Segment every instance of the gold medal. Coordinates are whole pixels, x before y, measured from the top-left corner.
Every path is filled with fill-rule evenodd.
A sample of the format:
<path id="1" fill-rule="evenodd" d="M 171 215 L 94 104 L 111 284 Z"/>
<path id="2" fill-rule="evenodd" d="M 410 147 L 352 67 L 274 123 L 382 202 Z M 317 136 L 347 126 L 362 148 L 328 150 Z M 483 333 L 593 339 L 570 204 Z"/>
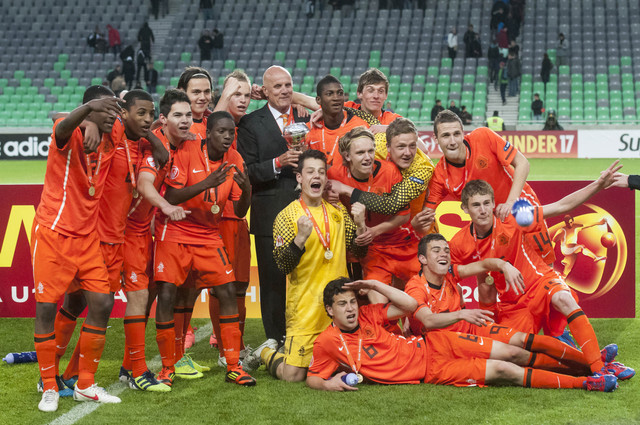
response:
<path id="1" fill-rule="evenodd" d="M 324 254 L 324 258 L 328 261 L 329 261 L 333 258 L 333 254 L 331 250 L 327 249 Z"/>
<path id="2" fill-rule="evenodd" d="M 218 214 L 220 212 L 220 208 L 217 204 L 213 204 L 211 207 L 211 212 L 214 214 Z"/>
<path id="3" fill-rule="evenodd" d="M 488 275 L 485 279 L 485 284 L 489 285 L 493 285 L 494 283 L 494 278 L 490 275 Z"/>
<path id="4" fill-rule="evenodd" d="M 92 198 L 95 194 L 95 188 L 94 186 L 90 186 L 89 190 L 88 191 L 89 194 Z"/>
<path id="5" fill-rule="evenodd" d="M 363 382 L 363 375 L 359 373 L 356 374 L 358 381 L 359 384 Z"/>
<path id="6" fill-rule="evenodd" d="M 133 198 L 138 198 L 139 194 L 136 188 L 133 188 L 132 192 Z"/>

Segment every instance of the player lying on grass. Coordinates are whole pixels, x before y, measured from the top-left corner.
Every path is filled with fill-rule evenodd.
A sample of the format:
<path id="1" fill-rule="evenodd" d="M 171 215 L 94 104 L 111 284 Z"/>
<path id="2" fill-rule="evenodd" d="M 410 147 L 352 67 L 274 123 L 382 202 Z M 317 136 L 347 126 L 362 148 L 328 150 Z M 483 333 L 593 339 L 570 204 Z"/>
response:
<path id="1" fill-rule="evenodd" d="M 316 340 L 306 382 L 310 388 L 331 391 L 357 390 L 341 381 L 346 369 L 374 382 L 386 384 L 416 384 L 422 382 L 436 384 L 462 386 L 479 386 L 507 384 L 539 388 L 571 388 L 598 391 L 613 391 L 617 386 L 617 378 L 612 375 L 601 375 L 574 377 L 544 370 L 518 366 L 508 360 L 510 356 L 504 353 L 516 348 L 488 338 L 457 332 L 441 331 L 428 333 L 422 338 L 418 337 L 404 338 L 387 332 L 383 326 L 390 321 L 415 312 L 418 304 L 411 296 L 399 290 L 376 281 L 360 281 L 352 282 L 346 278 L 339 278 L 329 283 L 325 288 L 323 297 L 327 313 L 332 319 L 332 323 Z M 357 290 L 376 290 L 390 300 L 389 304 L 375 304 L 359 307 L 356 297 Z M 522 350 L 527 356 L 532 354 Z"/>
<path id="2" fill-rule="evenodd" d="M 494 273 L 489 281 L 478 283 L 479 300 L 482 305 L 498 312 L 497 323 L 525 332 L 537 333 L 542 329 L 551 336 L 561 335 L 567 324 L 593 373 L 615 373 L 618 378 L 627 379 L 636 374 L 633 370 L 615 362 L 604 365 L 595 333 L 587 317 L 578 304 L 577 297 L 561 276 L 533 252 L 533 248 L 522 237 L 526 234 L 547 232 L 542 218 L 566 213 L 583 202 L 594 193 L 610 185 L 612 175 L 617 169 L 617 162 L 602 173 L 600 178 L 586 187 L 567 196 L 557 202 L 540 207 L 533 207 L 533 222 L 526 228 L 519 226 L 513 216 L 508 216 L 504 223 L 494 216 L 495 203 L 491 186 L 483 180 L 473 180 L 466 185 L 462 193 L 462 210 L 471 217 L 471 222 L 455 234 L 450 243 L 452 264 L 465 264 L 488 258 L 500 258 L 509 262 L 521 272 L 525 283 L 525 292 L 508 291 L 503 276 Z M 500 301 L 496 306 L 496 297 L 499 292 Z"/>
<path id="3" fill-rule="evenodd" d="M 521 332 L 516 329 L 494 323 L 494 315 L 491 311 L 479 309 L 467 309 L 462 295 L 462 290 L 458 282 L 467 277 L 490 272 L 496 272 L 503 275 L 508 289 L 515 292 L 523 292 L 525 288 L 522 275 L 516 268 L 506 261 L 496 258 L 490 258 L 464 265 L 451 265 L 449 247 L 445 238 L 440 234 L 429 234 L 420 241 L 418 252 L 418 258 L 423 270 L 408 282 L 405 291 L 418 302 L 418 308 L 414 315 L 414 333 L 419 336 L 426 327 L 427 331 L 439 329 L 462 332 L 493 339 L 519 348 L 511 351 L 513 356 L 511 361 L 522 366 L 558 371 L 569 374 L 586 374 L 590 370 L 582 352 L 550 336 Z M 610 344 L 601 351 L 602 362 L 612 362 L 618 350 L 617 344 Z"/>

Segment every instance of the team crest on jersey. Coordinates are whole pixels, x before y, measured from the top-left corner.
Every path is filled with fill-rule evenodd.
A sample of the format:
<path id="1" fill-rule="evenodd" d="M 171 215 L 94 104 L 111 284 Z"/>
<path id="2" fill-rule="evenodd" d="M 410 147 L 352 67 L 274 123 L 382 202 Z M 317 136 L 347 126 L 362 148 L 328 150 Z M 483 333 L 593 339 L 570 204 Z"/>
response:
<path id="1" fill-rule="evenodd" d="M 304 357 L 305 353 L 305 349 L 303 345 L 298 351 L 298 353 L 300 357 Z"/>
<path id="2" fill-rule="evenodd" d="M 177 178 L 179 174 L 179 170 L 177 166 L 173 165 L 175 166 L 172 166 L 170 175 L 170 179 L 172 179 L 172 180 Z"/>
<path id="3" fill-rule="evenodd" d="M 419 178 L 414 176 L 410 176 L 409 179 L 411 181 L 418 184 L 423 185 L 425 181 Z"/>
<path id="4" fill-rule="evenodd" d="M 331 215 L 333 221 L 338 223 L 341 222 L 342 218 L 343 217 L 339 214 L 335 212 L 334 211 Z"/>
<path id="5" fill-rule="evenodd" d="M 148 165 L 154 168 L 156 168 L 155 162 L 153 158 L 154 157 L 149 156 L 146 161 Z"/>
<path id="6" fill-rule="evenodd" d="M 163 263 L 161 262 L 160 262 L 157 267 L 157 271 L 158 273 L 162 273 L 163 272 L 165 267 Z"/>
<path id="7" fill-rule="evenodd" d="M 488 161 L 486 157 L 484 157 L 480 156 L 477 160 L 476 162 L 476 166 L 480 169 L 482 169 L 487 168 L 488 164 Z"/>
<path id="8" fill-rule="evenodd" d="M 508 141 L 507 141 L 503 149 L 505 152 L 508 151 L 511 146 L 510 142 Z"/>
<path id="9" fill-rule="evenodd" d="M 275 243 L 276 247 L 279 247 L 284 245 L 284 238 L 283 240 L 282 236 L 278 235 Z"/>
<path id="10" fill-rule="evenodd" d="M 372 328 L 367 326 L 363 329 L 364 333 L 367 338 L 370 338 L 374 336 L 374 332 L 373 332 Z"/>
<path id="11" fill-rule="evenodd" d="M 507 235 L 503 233 L 499 235 L 498 234 L 497 240 L 498 244 L 503 246 L 508 244 L 509 243 L 509 239 Z"/>
<path id="12" fill-rule="evenodd" d="M 37 288 L 39 294 L 43 294 L 44 290 L 44 286 L 43 286 L 42 282 L 39 282 Z"/>
<path id="13" fill-rule="evenodd" d="M 131 282 L 135 282 L 134 283 L 138 281 L 137 276 L 137 274 L 136 273 L 132 271 L 130 277 Z"/>

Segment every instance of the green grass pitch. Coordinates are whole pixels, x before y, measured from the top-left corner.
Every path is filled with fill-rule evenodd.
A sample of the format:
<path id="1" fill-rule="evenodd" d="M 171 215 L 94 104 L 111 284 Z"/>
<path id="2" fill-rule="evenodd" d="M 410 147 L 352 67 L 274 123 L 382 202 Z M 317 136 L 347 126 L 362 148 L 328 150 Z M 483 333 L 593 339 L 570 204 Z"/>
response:
<path id="1" fill-rule="evenodd" d="M 592 393 L 576 390 L 540 390 L 508 387 L 498 388 L 457 388 L 431 385 L 393 386 L 366 385 L 351 393 L 323 393 L 310 390 L 302 384 L 289 384 L 273 380 L 263 368 L 254 373 L 259 385 L 252 388 L 242 388 L 224 382 L 223 370 L 216 365 L 218 351 L 208 346 L 208 330 L 210 326 L 205 319 L 194 320 L 194 325 L 202 327 L 197 333 L 205 338 L 190 350 L 197 361 L 213 368 L 203 379 L 191 381 L 177 380 L 171 393 L 163 394 L 142 393 L 126 389 L 117 382 L 124 340 L 122 319 L 113 319 L 107 334 L 107 344 L 96 378 L 101 386 L 121 389 L 122 405 L 102 405 L 89 414 L 84 411 L 87 407 L 70 399 L 61 399 L 59 410 L 54 414 L 46 414 L 36 410 L 40 396 L 35 389 L 39 373 L 35 364 L 17 365 L 0 365 L 0 424 L 45 424 L 49 423 L 110 424 L 118 423 L 147 424 L 329 424 L 338 423 L 371 424 L 375 423 L 430 424 L 625 424 L 640 423 L 640 377 L 621 383 L 620 388 L 612 394 Z M 601 346 L 615 341 L 620 347 L 619 360 L 632 367 L 640 368 L 640 318 L 630 319 L 592 319 Z M 593 180 L 612 160 L 592 159 L 531 159 L 530 180 Z M 0 319 L 0 353 L 33 350 L 33 319 Z M 42 183 L 45 166 L 43 161 L 0 161 L 0 183 Z M 265 338 L 259 319 L 249 319 L 247 325 L 245 340 L 254 347 Z M 159 369 L 157 346 L 151 320 L 147 337 L 147 358 L 154 372 Z M 624 160 L 623 172 L 639 173 L 640 159 Z M 639 304 L 638 290 L 636 296 L 636 317 Z M 66 365 L 66 356 L 61 365 Z"/>

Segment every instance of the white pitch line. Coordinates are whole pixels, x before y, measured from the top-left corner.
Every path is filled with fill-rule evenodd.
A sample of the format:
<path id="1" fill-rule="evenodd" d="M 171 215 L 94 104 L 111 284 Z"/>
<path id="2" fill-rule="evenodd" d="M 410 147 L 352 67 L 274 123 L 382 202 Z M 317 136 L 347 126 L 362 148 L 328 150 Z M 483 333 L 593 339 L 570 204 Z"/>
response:
<path id="1" fill-rule="evenodd" d="M 83 402 L 79 402 L 77 405 L 67 412 L 49 423 L 49 425 L 71 425 L 88 415 L 100 407 L 103 403 Z M 210 336 L 212 331 L 212 326 L 210 322 L 205 325 L 198 328 L 195 333 L 195 342 L 198 342 Z M 129 387 L 118 381 L 109 386 L 106 390 L 111 395 L 117 396 Z M 160 359 L 160 355 L 157 355 L 147 363 L 152 368 L 156 368 L 161 365 Z"/>

